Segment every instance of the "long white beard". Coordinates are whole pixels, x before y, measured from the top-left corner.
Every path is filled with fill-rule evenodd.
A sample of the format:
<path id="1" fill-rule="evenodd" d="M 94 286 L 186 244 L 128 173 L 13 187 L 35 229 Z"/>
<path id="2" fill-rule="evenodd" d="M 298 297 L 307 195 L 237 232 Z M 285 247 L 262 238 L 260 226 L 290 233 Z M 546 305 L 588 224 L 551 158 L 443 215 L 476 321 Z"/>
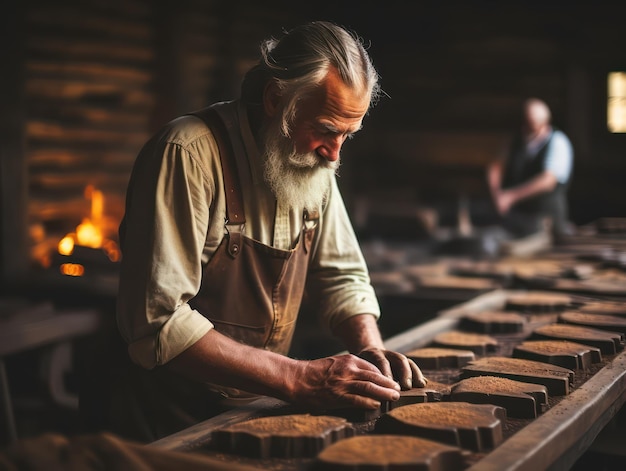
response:
<path id="1" fill-rule="evenodd" d="M 265 129 L 265 151 L 266 157 L 264 171 L 264 177 L 279 202 L 294 208 L 303 208 L 311 210 L 318 210 L 325 201 L 329 190 L 332 174 L 337 171 L 340 161 L 330 162 L 320 157 L 314 152 L 303 154 L 297 153 L 291 140 L 283 136 L 279 126 L 273 123 Z"/>

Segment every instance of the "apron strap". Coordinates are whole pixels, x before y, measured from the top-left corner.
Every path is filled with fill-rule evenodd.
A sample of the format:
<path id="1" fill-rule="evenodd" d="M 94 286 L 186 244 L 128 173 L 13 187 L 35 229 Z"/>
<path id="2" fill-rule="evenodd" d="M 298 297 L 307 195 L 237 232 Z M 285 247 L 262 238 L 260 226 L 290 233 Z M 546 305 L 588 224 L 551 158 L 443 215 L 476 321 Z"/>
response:
<path id="1" fill-rule="evenodd" d="M 245 222 L 245 217 L 243 207 L 243 198 L 239 181 L 239 175 L 232 145 L 226 126 L 216 110 L 211 107 L 208 107 L 190 114 L 203 120 L 213 134 L 219 149 L 221 165 L 223 174 L 225 196 L 226 198 L 226 225 L 232 224 L 242 226 Z M 241 248 L 241 232 L 228 232 L 228 252 L 233 257 L 237 256 Z"/>

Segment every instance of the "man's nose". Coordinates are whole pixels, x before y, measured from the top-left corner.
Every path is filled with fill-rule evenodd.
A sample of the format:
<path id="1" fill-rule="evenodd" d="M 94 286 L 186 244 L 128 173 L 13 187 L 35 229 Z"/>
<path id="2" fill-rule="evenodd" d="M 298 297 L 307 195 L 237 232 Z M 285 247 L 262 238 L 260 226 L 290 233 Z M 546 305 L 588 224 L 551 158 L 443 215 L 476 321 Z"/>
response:
<path id="1" fill-rule="evenodd" d="M 322 157 L 331 162 L 335 162 L 339 159 L 340 155 L 341 148 L 344 141 L 341 135 L 336 137 L 328 140 L 321 148 L 319 153 Z"/>

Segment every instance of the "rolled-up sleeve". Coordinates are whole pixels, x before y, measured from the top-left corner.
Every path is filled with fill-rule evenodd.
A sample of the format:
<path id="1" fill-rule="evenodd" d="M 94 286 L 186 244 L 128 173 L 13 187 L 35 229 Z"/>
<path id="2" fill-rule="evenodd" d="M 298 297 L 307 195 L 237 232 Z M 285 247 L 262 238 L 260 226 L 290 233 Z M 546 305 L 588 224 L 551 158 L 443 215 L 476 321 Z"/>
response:
<path id="1" fill-rule="evenodd" d="M 568 182 L 572 170 L 573 152 L 571 143 L 565 134 L 559 131 L 555 131 L 553 136 L 549 144 L 545 161 L 545 170 L 549 171 L 554 175 L 558 182 L 564 184 Z"/>
<path id="2" fill-rule="evenodd" d="M 132 174 L 127 197 L 126 213 L 120 230 L 123 258 L 121 267 L 117 309 L 118 328 L 129 345 L 129 353 L 134 362 L 148 369 L 166 363 L 197 341 L 213 327 L 210 321 L 189 306 L 188 301 L 195 296 L 201 283 L 203 251 L 207 235 L 210 204 L 215 188 L 205 156 L 202 160 L 197 156 L 207 152 L 217 152 L 213 139 L 202 139 L 204 149 L 198 149 L 198 142 L 187 143 L 163 137 L 147 144 L 139 155 Z"/>
<path id="3" fill-rule="evenodd" d="M 357 239 L 335 180 L 333 177 L 327 204 L 319 223 L 317 238 L 312 256 L 307 283 L 308 301 L 317 304 L 316 308 L 320 314 L 322 322 L 331 329 L 349 317 L 360 314 L 371 314 L 378 318 L 380 314 L 380 307 L 369 277 L 368 270 Z"/>

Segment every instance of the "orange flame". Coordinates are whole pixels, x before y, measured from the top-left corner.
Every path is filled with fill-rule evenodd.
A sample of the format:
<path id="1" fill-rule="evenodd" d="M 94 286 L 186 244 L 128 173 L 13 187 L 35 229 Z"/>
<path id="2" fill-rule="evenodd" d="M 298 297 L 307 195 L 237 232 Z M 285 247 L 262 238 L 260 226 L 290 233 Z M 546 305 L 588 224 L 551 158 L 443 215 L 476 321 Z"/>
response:
<path id="1" fill-rule="evenodd" d="M 69 233 L 58 242 L 58 252 L 63 255 L 72 255 L 75 245 L 79 245 L 103 250 L 112 262 L 116 262 L 120 260 L 121 253 L 117 244 L 112 240 L 105 237 L 102 229 L 103 225 L 104 197 L 101 191 L 97 190 L 92 185 L 88 185 L 85 189 L 84 194 L 86 198 L 91 200 L 91 206 L 90 217 L 84 218 L 82 222 L 77 227 L 75 232 Z M 73 276 L 81 276 L 85 270 L 69 270 L 61 268 L 62 273 Z"/>
<path id="2" fill-rule="evenodd" d="M 60 265 L 60 272 L 68 276 L 82 276 L 84 273 L 84 266 L 80 264 L 69 263 L 65 263 Z"/>

